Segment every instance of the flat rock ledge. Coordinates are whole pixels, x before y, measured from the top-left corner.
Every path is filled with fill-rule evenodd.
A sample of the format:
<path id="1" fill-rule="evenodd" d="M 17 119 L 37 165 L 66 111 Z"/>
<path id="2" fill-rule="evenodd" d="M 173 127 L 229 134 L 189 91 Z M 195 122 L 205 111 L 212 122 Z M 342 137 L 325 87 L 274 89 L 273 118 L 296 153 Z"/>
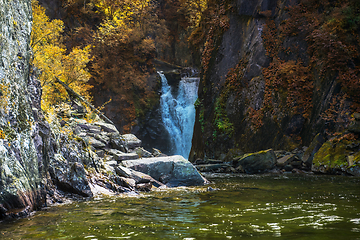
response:
<path id="1" fill-rule="evenodd" d="M 148 175 L 169 187 L 186 186 L 200 186 L 209 183 L 188 160 L 181 156 L 177 155 L 172 156 L 149 158 L 144 158 L 136 160 L 132 160 L 122 161 L 121 163 L 123 166 Z"/>

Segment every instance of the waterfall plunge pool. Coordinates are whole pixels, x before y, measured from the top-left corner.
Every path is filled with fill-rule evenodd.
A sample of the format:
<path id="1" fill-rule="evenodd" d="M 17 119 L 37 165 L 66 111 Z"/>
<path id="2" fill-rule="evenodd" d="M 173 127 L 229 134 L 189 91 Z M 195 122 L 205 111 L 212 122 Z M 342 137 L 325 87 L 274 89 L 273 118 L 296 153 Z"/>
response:
<path id="1" fill-rule="evenodd" d="M 214 182 L 211 186 L 216 191 L 207 191 L 208 186 L 188 188 L 177 188 L 152 192 L 135 196 L 121 196 L 98 198 L 93 200 L 51 207 L 43 211 L 39 211 L 32 216 L 9 223 L 0 223 L 1 239 L 189 239 L 325 239 L 360 239 L 360 178 L 335 176 L 275 175 L 237 175 L 213 174 L 205 176 Z"/>

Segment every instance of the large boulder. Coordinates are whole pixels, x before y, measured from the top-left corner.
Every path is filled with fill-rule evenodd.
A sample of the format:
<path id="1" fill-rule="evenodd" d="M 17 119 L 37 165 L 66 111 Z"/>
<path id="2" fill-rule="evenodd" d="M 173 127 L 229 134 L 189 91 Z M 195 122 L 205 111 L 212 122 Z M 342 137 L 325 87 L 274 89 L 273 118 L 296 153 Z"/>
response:
<path id="1" fill-rule="evenodd" d="M 190 162 L 181 156 L 177 155 L 175 156 L 161 157 L 155 158 L 151 158 L 135 160 L 123 161 L 122 164 L 124 166 L 143 173 L 149 175 L 156 180 L 161 182 L 171 187 L 182 186 L 189 186 L 204 185 L 208 182 L 196 169 Z"/>
<path id="2" fill-rule="evenodd" d="M 276 157 L 274 152 L 272 149 L 268 149 L 270 150 L 261 151 L 254 153 L 246 154 L 240 158 L 236 160 L 236 167 L 240 167 L 241 166 L 244 171 L 249 174 L 262 173 L 268 170 L 270 170 L 274 168 L 276 163 Z"/>

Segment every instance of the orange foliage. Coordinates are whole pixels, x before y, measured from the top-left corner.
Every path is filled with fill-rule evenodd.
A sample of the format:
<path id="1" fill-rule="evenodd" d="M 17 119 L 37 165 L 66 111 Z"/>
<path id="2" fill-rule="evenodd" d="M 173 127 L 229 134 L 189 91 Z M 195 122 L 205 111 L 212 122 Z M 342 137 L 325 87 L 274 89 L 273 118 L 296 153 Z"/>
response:
<path id="1" fill-rule="evenodd" d="M 263 121 L 262 121 L 264 116 L 263 111 L 263 109 L 256 110 L 251 107 L 248 110 L 248 114 L 250 119 L 251 125 L 251 130 L 255 132 L 261 127 L 263 126 Z"/>
<path id="2" fill-rule="evenodd" d="M 279 101 L 283 101 L 283 105 L 286 106 L 290 113 L 295 114 L 301 113 L 306 118 L 308 118 L 312 107 L 312 98 L 313 84 L 309 68 L 305 66 L 300 62 L 296 62 L 292 60 L 287 62 L 277 59 L 271 63 L 269 67 L 263 69 L 263 73 L 266 83 L 265 88 L 265 105 L 270 106 L 274 100 Z"/>
<path id="3" fill-rule="evenodd" d="M 313 87 L 315 79 L 322 81 L 329 81 L 335 76 L 346 93 L 333 98 L 333 102 L 323 116 L 323 120 L 334 122 L 338 124 L 348 118 L 349 109 L 344 102 L 351 100 L 353 104 L 353 110 L 360 111 L 360 68 L 359 64 L 360 54 L 358 31 L 360 30 L 360 2 L 354 0 L 338 1 L 302 0 L 300 3 L 287 8 L 289 18 L 278 25 L 268 16 L 262 37 L 266 48 L 267 54 L 272 60 L 270 66 L 262 70 L 266 82 L 263 111 L 270 111 L 276 102 L 277 108 L 286 106 L 292 114 L 302 113 L 305 118 L 309 118 L 312 106 Z M 309 61 L 304 63 L 299 60 L 285 60 L 281 58 L 291 51 L 296 54 L 297 48 L 284 49 L 283 44 L 285 37 L 304 36 L 308 46 Z"/>
<path id="4" fill-rule="evenodd" d="M 203 76 L 203 80 L 205 80 L 206 76 L 213 53 L 219 43 L 219 39 L 223 33 L 229 28 L 229 20 L 226 14 L 230 7 L 225 1 L 220 4 L 216 4 L 212 2 L 208 2 L 208 7 L 203 14 L 203 21 L 192 33 L 189 39 L 190 43 L 197 49 L 203 48 L 202 52 L 201 61 L 202 72 Z"/>

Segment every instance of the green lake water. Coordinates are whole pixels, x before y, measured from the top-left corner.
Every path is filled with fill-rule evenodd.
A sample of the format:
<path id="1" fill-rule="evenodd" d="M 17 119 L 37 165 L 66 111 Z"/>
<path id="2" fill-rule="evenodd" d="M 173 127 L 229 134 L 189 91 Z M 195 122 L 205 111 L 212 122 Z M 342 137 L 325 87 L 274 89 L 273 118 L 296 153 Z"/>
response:
<path id="1" fill-rule="evenodd" d="M 217 174 L 205 176 L 213 182 L 210 186 L 219 190 L 213 191 L 207 191 L 207 187 L 178 188 L 167 190 L 155 191 L 137 196 L 121 196 L 102 198 L 97 198 L 93 200 L 51 207 L 43 211 L 36 212 L 33 216 L 8 223 L 0 223 L 0 239 L 188 239 L 330 239 L 338 239 L 343 240 L 360 239 L 360 178 L 334 176 L 272 175 L 236 175 Z"/>

